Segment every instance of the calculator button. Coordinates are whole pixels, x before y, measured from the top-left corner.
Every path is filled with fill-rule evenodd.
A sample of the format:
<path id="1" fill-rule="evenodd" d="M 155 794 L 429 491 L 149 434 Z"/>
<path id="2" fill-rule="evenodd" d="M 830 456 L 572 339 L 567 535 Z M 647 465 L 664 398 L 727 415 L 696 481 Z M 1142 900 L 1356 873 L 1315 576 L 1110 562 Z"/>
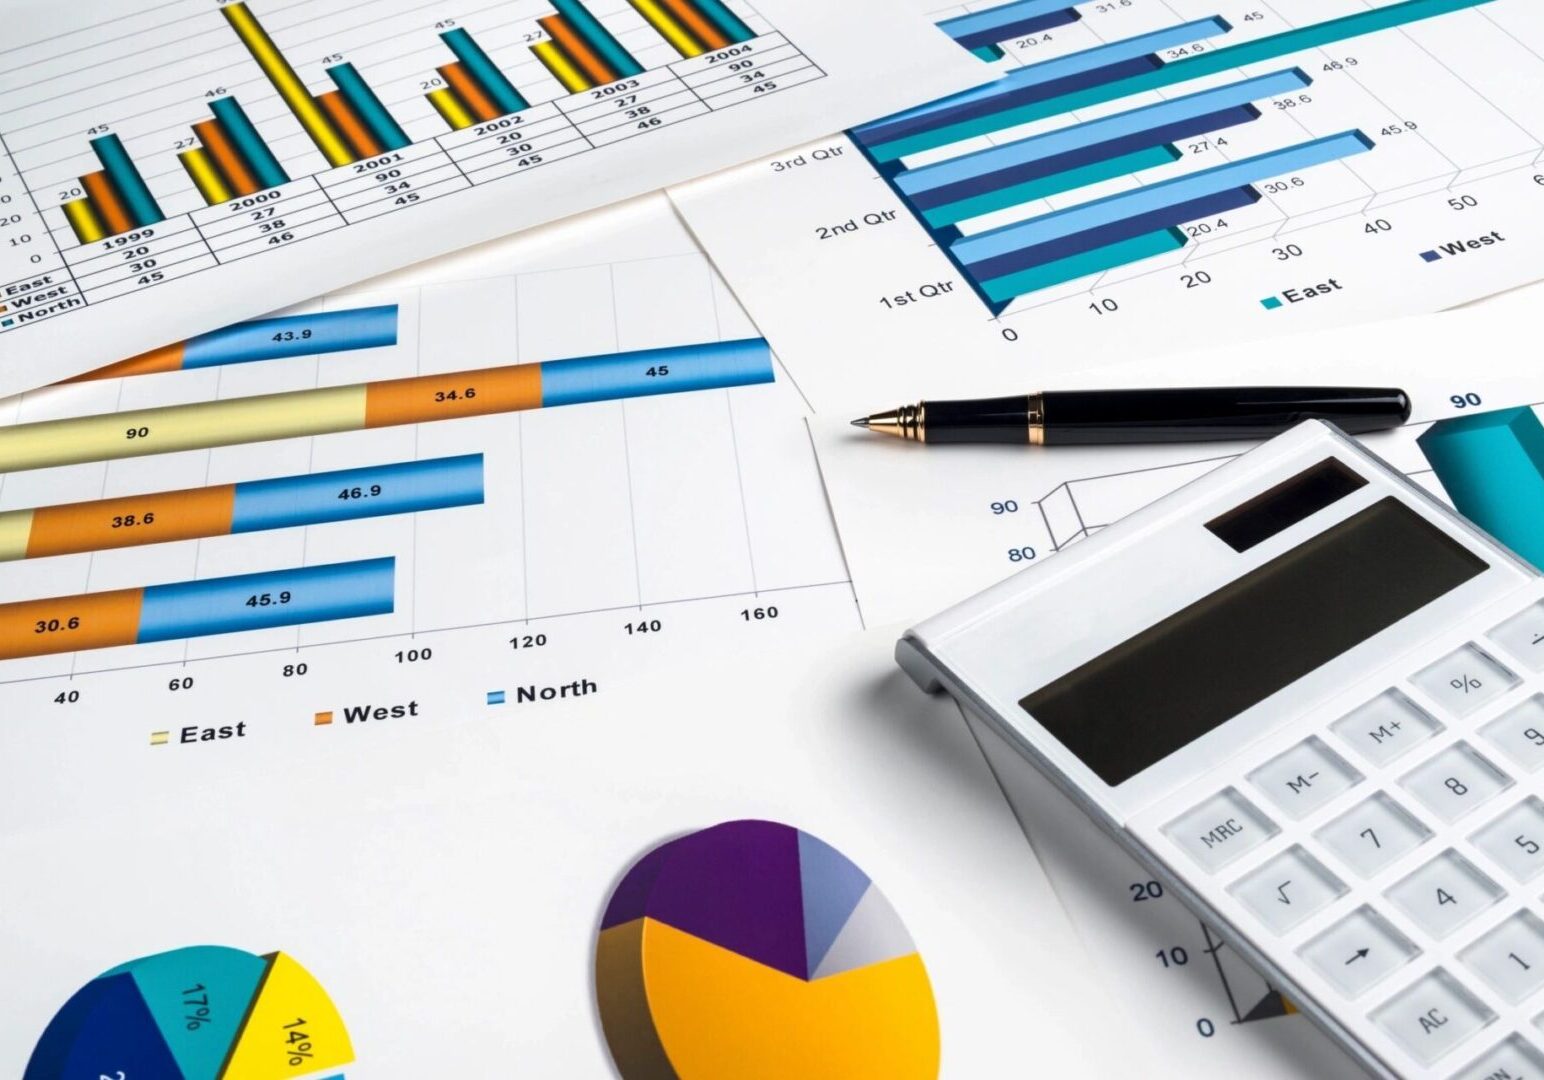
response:
<path id="1" fill-rule="evenodd" d="M 1468 715 L 1517 684 L 1518 680 L 1513 674 L 1473 644 L 1467 644 L 1413 676 L 1411 681 L 1451 714 L 1461 717 Z"/>
<path id="2" fill-rule="evenodd" d="M 1544 763 L 1544 695 L 1534 695 L 1518 706 L 1506 712 L 1482 729 L 1482 734 L 1516 765 L 1531 772 L 1539 769 Z"/>
<path id="3" fill-rule="evenodd" d="M 1456 852 L 1449 849 L 1386 891 L 1386 895 L 1425 931 L 1438 938 L 1444 937 L 1497 902 L 1503 894 L 1502 889 Z"/>
<path id="4" fill-rule="evenodd" d="M 1431 832 L 1387 795 L 1380 792 L 1322 828 L 1314 835 L 1360 876 L 1368 878 L 1430 838 Z"/>
<path id="5" fill-rule="evenodd" d="M 1518 1035 L 1513 1035 L 1454 1076 L 1451 1080 L 1535 1080 L 1544 1075 L 1544 1054 Z"/>
<path id="6" fill-rule="evenodd" d="M 1346 886 L 1300 846 L 1294 845 L 1232 885 L 1228 891 L 1248 907 L 1269 927 L 1279 933 L 1284 932 L 1333 902 L 1347 891 Z"/>
<path id="7" fill-rule="evenodd" d="M 1467 743 L 1460 742 L 1446 749 L 1402 778 L 1401 784 L 1444 821 L 1453 823 L 1513 785 L 1511 779 L 1470 747 Z"/>
<path id="8" fill-rule="evenodd" d="M 1389 690 L 1331 725 L 1338 736 L 1367 759 L 1377 765 L 1387 764 L 1443 730 L 1443 726 L 1397 690 Z"/>
<path id="9" fill-rule="evenodd" d="M 1167 825 L 1163 830 L 1167 836 L 1206 869 L 1215 871 L 1263 843 L 1280 831 L 1278 827 L 1235 789 L 1229 787 Z"/>
<path id="10" fill-rule="evenodd" d="M 1421 979 L 1371 1014 L 1371 1019 L 1423 1064 L 1432 1064 L 1494 1020 L 1496 1015 L 1441 968 Z"/>
<path id="11" fill-rule="evenodd" d="M 1363 906 L 1303 946 L 1299 952 L 1323 977 L 1348 997 L 1357 997 L 1419 954 L 1421 950 L 1371 908 Z"/>
<path id="12" fill-rule="evenodd" d="M 1518 659 L 1532 671 L 1544 671 L 1544 603 L 1537 603 L 1502 623 L 1490 632 L 1489 637 L 1503 646 L 1510 654 Z"/>
<path id="13" fill-rule="evenodd" d="M 1518 1004 L 1536 992 L 1544 982 L 1544 923 L 1526 909 L 1509 918 L 1460 953 L 1460 958 L 1469 969 L 1510 1003 Z"/>
<path id="14" fill-rule="evenodd" d="M 1519 882 L 1527 882 L 1544 870 L 1544 803 L 1535 797 L 1529 797 L 1471 836 L 1471 842 Z"/>
<path id="15" fill-rule="evenodd" d="M 1318 737 L 1310 737 L 1249 774 L 1250 781 L 1290 817 L 1298 820 L 1363 780 L 1362 775 L 1332 751 Z"/>

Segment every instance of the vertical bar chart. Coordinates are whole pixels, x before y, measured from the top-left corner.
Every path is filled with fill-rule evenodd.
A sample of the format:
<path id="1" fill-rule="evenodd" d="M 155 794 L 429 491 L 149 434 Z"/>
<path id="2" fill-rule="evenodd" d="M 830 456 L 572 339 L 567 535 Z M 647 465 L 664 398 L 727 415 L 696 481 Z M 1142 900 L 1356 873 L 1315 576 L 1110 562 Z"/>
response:
<path id="1" fill-rule="evenodd" d="M 164 221 L 164 216 L 135 164 L 129 157 L 117 135 L 109 134 L 92 139 L 89 145 L 102 166 L 101 170 L 80 177 L 85 197 L 64 204 L 66 215 L 80 242 L 85 244 Z"/>
<path id="2" fill-rule="evenodd" d="M 536 20 L 550 38 L 532 46 L 532 52 L 561 84 L 571 92 L 579 92 L 642 73 L 643 69 L 633 57 L 579 0 L 551 0 L 558 14 Z"/>
<path id="3" fill-rule="evenodd" d="M 748 40 L 755 35 L 746 24 L 721 4 L 710 4 L 695 0 L 630 0 L 631 4 L 647 22 L 678 51 L 683 58 L 690 58 L 707 52 L 726 48 Z"/>
<path id="4" fill-rule="evenodd" d="M 177 156 L 207 204 L 214 205 L 288 182 L 289 178 L 234 97 L 223 97 L 210 102 L 212 118 L 192 124 L 192 130 L 200 145 L 180 152 Z"/>
<path id="5" fill-rule="evenodd" d="M 492 102 L 500 115 L 518 112 L 529 107 L 527 100 L 493 62 L 468 31 L 462 28 L 455 28 L 442 32 L 441 38 L 455 56 L 459 65 Z"/>
<path id="6" fill-rule="evenodd" d="M 367 126 L 374 141 L 385 151 L 398 150 L 410 144 L 410 138 L 350 62 L 327 67 L 326 72 L 354 114 Z"/>

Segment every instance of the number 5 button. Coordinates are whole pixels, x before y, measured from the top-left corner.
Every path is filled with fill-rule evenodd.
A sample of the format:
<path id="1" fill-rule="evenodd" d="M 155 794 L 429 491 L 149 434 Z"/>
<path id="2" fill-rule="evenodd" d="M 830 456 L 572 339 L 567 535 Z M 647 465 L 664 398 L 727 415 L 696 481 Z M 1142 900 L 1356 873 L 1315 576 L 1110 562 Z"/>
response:
<path id="1" fill-rule="evenodd" d="M 1470 842 L 1519 882 L 1527 882 L 1544 870 L 1544 805 L 1537 797 L 1530 797 L 1511 809 L 1473 835 Z"/>

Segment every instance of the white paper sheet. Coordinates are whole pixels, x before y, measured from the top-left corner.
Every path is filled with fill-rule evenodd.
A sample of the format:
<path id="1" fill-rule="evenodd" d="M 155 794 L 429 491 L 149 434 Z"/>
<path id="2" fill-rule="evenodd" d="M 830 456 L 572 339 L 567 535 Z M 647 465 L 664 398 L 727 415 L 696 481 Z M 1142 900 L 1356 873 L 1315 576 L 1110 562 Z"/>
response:
<path id="1" fill-rule="evenodd" d="M 486 9 L 381 0 L 365 8 L 339 0 L 215 5 L 187 0 L 146 7 L 129 0 L 70 6 L 31 0 L 7 7 L 0 106 L 0 395 L 25 390 L 137 352 L 297 302 L 399 266 L 732 165 L 909 101 L 916 92 L 951 93 L 981 78 L 975 66 L 922 19 L 879 0 L 730 2 L 741 28 L 709 51 L 689 57 L 624 0 L 556 4 L 572 21 L 585 12 L 599 21 L 599 70 L 583 83 L 565 87 L 532 50 L 551 48 L 546 0 L 520 0 Z M 471 41 L 514 88 L 495 95 L 474 125 L 455 131 L 425 96 L 445 92 L 452 45 Z M 191 127 L 238 103 L 274 160 L 241 143 L 221 113 L 239 163 L 226 169 L 227 189 L 206 195 L 178 155 L 201 150 L 204 138 Z M 359 106 L 352 129 L 321 109 L 353 72 L 391 119 L 372 124 Z M 225 17 L 248 11 L 283 56 L 269 79 Z M 120 215 L 79 179 L 105 168 L 94 148 L 128 155 L 113 175 Z M 63 209 L 89 195 L 102 227 L 76 232 Z"/>

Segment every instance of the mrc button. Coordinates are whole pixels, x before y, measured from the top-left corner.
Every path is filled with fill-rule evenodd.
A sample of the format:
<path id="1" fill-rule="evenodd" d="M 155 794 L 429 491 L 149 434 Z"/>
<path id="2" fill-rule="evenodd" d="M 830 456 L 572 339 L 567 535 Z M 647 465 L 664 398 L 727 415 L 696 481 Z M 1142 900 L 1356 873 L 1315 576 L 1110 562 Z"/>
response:
<path id="1" fill-rule="evenodd" d="M 1206 870 L 1215 871 L 1264 843 L 1279 832 L 1278 826 L 1233 788 L 1228 787 L 1170 823 L 1162 829 L 1170 840 L 1183 849 Z"/>

